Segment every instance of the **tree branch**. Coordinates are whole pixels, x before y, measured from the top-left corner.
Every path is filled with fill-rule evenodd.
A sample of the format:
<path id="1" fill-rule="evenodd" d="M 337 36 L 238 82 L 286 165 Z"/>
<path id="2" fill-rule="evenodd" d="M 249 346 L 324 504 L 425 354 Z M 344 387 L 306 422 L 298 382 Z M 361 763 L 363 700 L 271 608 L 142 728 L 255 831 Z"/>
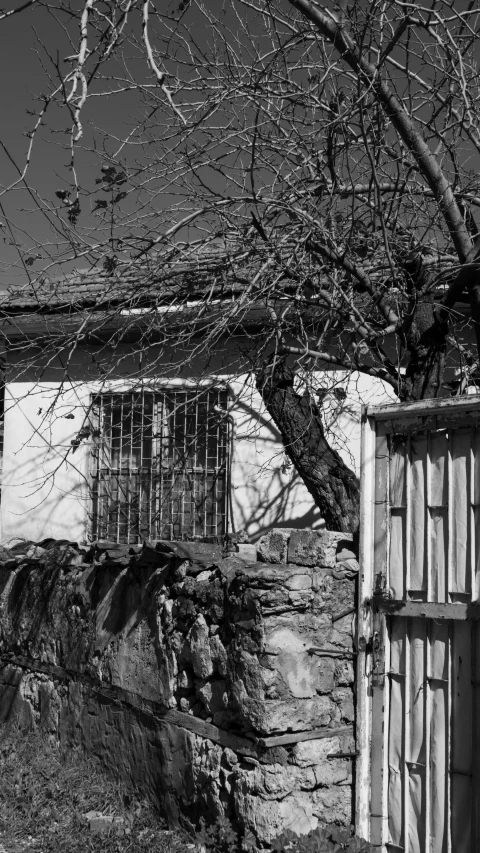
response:
<path id="1" fill-rule="evenodd" d="M 328 39 L 340 53 L 342 60 L 348 64 L 362 83 L 372 89 L 402 140 L 417 162 L 421 173 L 432 191 L 442 213 L 461 262 L 465 260 L 471 248 L 471 239 L 455 199 L 451 186 L 445 177 L 436 158 L 404 108 L 401 102 L 382 79 L 377 68 L 364 58 L 354 42 L 335 19 L 325 14 L 308 0 L 288 0 L 306 19 L 316 26 L 321 35 Z"/>

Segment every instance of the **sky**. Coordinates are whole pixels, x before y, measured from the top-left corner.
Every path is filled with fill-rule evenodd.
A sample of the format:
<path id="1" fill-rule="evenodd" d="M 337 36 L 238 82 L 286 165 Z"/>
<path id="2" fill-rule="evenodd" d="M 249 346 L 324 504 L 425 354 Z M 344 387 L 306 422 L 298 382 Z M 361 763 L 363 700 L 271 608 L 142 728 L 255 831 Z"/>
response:
<path id="1" fill-rule="evenodd" d="M 45 68 L 51 68 L 51 63 L 41 46 L 42 42 L 61 59 L 72 54 L 72 49 L 58 24 L 44 7 L 33 7 L 0 22 L 0 113 L 3 117 L 0 127 L 0 185 L 3 190 L 17 180 L 18 170 L 24 167 L 30 141 L 26 134 L 35 124 L 36 118 L 30 113 L 39 109 L 38 97 L 48 90 L 49 84 Z M 20 183 L 13 191 L 3 192 L 0 196 L 3 241 L 0 262 L 0 279 L 4 284 L 25 281 L 24 270 L 17 270 L 19 254 L 14 242 L 21 244 L 22 255 L 43 253 L 52 239 L 52 231 L 43 215 L 39 214 L 35 201 Z M 69 186 L 71 181 L 70 158 L 67 134 L 52 133 L 51 129 L 72 126 L 67 112 L 48 107 L 45 125 L 35 139 L 28 173 L 29 183 L 41 200 L 51 207 L 60 207 L 55 191 Z M 85 143 L 92 144 L 92 126 L 97 125 L 118 131 L 124 126 L 125 108 L 120 99 L 92 99 L 88 101 L 83 114 Z M 99 165 L 87 154 L 79 151 L 78 158 L 82 181 L 92 189 L 99 174 Z M 15 234 L 9 231 L 8 221 L 16 227 Z"/>
<path id="2" fill-rule="evenodd" d="M 34 97 L 47 89 L 47 77 L 41 61 L 50 62 L 39 45 L 43 42 L 57 55 L 64 69 L 70 67 L 62 63 L 65 57 L 75 51 L 46 7 L 35 5 L 0 22 L 0 107 L 1 111 L 0 140 L 9 153 L 0 147 L 0 187 L 7 187 L 17 176 L 11 157 L 22 169 L 29 141 L 24 132 L 31 128 L 36 119 L 26 112 L 38 107 Z M 18 267 L 19 256 L 46 254 L 53 235 L 46 219 L 36 212 L 34 200 L 19 186 L 12 192 L 0 195 L 0 220 L 5 224 L 0 230 L 1 247 L 0 260 L 0 282 L 9 283 L 24 281 L 27 270 Z M 69 152 L 62 147 L 67 139 L 66 134 L 51 133 L 50 129 L 68 126 L 70 122 L 65 110 L 49 109 L 47 124 L 35 142 L 29 176 L 30 184 L 47 205 L 60 207 L 54 191 L 68 187 L 71 180 Z M 92 139 L 92 128 L 97 125 L 123 135 L 138 104 L 132 94 L 106 98 L 90 97 L 82 114 L 84 125 L 84 141 L 88 146 Z M 100 164 L 90 155 L 79 150 L 79 164 L 83 184 L 89 190 L 94 190 Z M 201 41 L 207 38 L 206 19 L 192 17 L 191 36 Z M 152 79 L 144 58 L 137 60 L 130 58 L 135 75 L 147 81 Z M 206 0 L 206 6 L 218 13 L 223 8 L 222 0 Z M 34 273 L 42 266 L 40 260 L 34 262 L 30 271 Z M 9 0 L 9 9 L 21 5 L 21 0 Z M 10 219 L 19 230 L 9 233 L 8 223 Z M 79 9 L 82 5 L 81 0 L 72 0 L 73 7 Z M 84 221 L 88 222 L 88 201 L 83 212 Z M 171 0 L 170 7 L 178 8 L 180 0 Z M 468 0 L 460 0 L 455 8 L 462 8 Z M 78 39 L 78 23 L 72 29 Z"/>

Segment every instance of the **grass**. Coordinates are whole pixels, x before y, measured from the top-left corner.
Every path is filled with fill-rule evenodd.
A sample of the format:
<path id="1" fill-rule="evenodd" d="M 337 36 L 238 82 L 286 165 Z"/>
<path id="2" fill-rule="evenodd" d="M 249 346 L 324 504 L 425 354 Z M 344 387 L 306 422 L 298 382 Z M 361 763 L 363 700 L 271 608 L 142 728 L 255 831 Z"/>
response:
<path id="1" fill-rule="evenodd" d="M 0 730 L 0 853 L 132 853 L 181 853 L 198 850 L 198 846 L 179 831 L 169 832 L 153 806 L 138 793 L 108 779 L 101 772 L 95 761 L 86 759 L 77 753 L 63 754 L 39 733 L 21 731 L 12 726 L 2 726 Z M 104 835 L 92 832 L 84 815 L 91 811 L 124 819 Z"/>

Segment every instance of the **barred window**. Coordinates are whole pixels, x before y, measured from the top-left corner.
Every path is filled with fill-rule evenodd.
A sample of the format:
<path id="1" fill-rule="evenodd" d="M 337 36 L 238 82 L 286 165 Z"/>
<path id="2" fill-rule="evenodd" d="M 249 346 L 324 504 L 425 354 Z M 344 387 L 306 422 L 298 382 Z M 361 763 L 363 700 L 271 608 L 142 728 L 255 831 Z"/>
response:
<path id="1" fill-rule="evenodd" d="M 127 543 L 140 542 L 144 539 L 184 539 L 206 538 L 225 535 L 227 527 L 227 511 L 230 431 L 227 413 L 227 391 L 216 388 L 190 390 L 170 388 L 160 392 L 138 391 L 98 395 L 93 402 L 98 428 L 93 463 L 93 534 L 95 538 Z"/>

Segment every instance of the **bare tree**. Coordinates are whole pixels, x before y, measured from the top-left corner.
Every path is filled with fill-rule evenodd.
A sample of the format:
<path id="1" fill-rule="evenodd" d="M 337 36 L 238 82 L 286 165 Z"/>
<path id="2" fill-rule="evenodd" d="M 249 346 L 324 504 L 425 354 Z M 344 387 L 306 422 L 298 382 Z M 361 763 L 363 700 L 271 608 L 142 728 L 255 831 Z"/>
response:
<path id="1" fill-rule="evenodd" d="M 238 0 L 223 4 L 186 0 L 157 8 L 149 0 L 102 3 L 88 0 L 81 7 L 61 3 L 43 7 L 73 47 L 67 64 L 58 61 L 55 44 L 44 42 L 44 62 L 51 79 L 31 131 L 27 161 L 14 183 L 2 191 L 6 200 L 21 186 L 49 221 L 53 240 L 42 256 L 13 236 L 25 276 L 25 292 L 34 290 L 42 305 L 69 306 L 68 318 L 44 346 L 70 354 L 84 339 L 99 336 L 117 314 L 124 317 L 112 339 L 120 340 L 134 327 L 139 360 L 154 338 L 165 349 L 177 344 L 177 369 L 235 342 L 238 369 L 251 371 L 267 409 L 280 430 L 287 453 L 331 528 L 354 531 L 358 525 L 358 483 L 330 442 L 323 408 L 330 386 L 343 401 L 338 377 L 359 372 L 383 381 L 401 401 L 464 392 L 476 382 L 480 333 L 480 280 L 475 209 L 480 206 L 478 167 L 480 153 L 478 48 L 480 15 L 476 2 L 436 0 L 426 4 L 387 0 L 320 3 L 307 0 Z M 47 111 L 71 118 L 65 141 L 70 167 L 55 199 L 39 199 L 29 176 L 31 152 L 37 137 L 50 128 Z M 92 125 L 98 102 L 112 109 L 112 118 Z M 79 298 L 78 288 L 96 280 L 94 302 Z"/>

